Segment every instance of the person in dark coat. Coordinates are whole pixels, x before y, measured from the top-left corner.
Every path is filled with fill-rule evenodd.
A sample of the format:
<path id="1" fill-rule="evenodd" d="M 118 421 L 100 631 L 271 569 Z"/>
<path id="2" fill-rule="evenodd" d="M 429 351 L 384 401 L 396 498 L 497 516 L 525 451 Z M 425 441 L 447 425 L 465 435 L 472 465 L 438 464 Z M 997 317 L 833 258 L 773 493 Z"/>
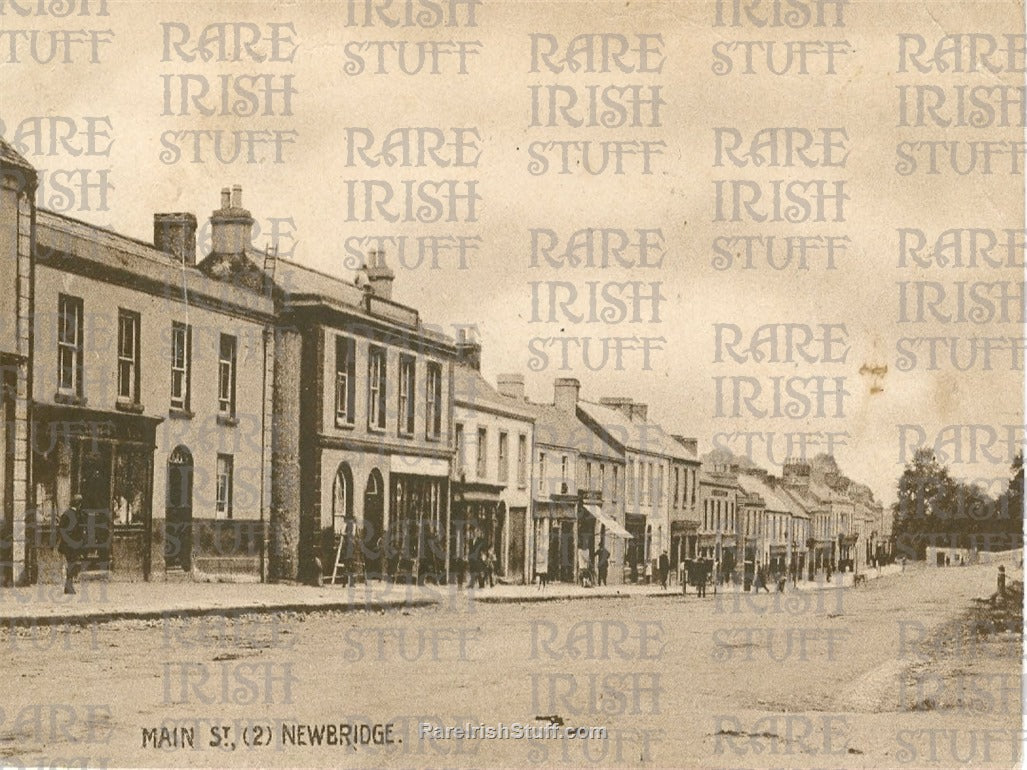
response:
<path id="1" fill-rule="evenodd" d="M 667 552 L 664 551 L 660 554 L 658 563 L 659 567 L 659 576 L 662 588 L 666 590 L 668 586 L 668 578 L 670 566 L 669 559 Z"/>
<path id="2" fill-rule="evenodd" d="M 610 553 L 606 548 L 604 544 L 600 549 L 598 553 L 597 563 L 598 567 L 598 585 L 605 586 L 607 585 L 607 579 L 610 555 Z"/>
<path id="3" fill-rule="evenodd" d="M 75 594 L 74 580 L 80 572 L 85 551 L 85 540 L 86 528 L 85 515 L 82 509 L 82 495 L 73 495 L 70 506 L 60 517 L 58 528 L 58 550 L 64 558 L 66 563 L 64 594 Z"/>
<path id="4" fill-rule="evenodd" d="M 710 573 L 710 568 L 709 561 L 705 558 L 699 560 L 695 567 L 696 577 L 697 596 L 703 599 L 706 595 L 706 583 Z"/>

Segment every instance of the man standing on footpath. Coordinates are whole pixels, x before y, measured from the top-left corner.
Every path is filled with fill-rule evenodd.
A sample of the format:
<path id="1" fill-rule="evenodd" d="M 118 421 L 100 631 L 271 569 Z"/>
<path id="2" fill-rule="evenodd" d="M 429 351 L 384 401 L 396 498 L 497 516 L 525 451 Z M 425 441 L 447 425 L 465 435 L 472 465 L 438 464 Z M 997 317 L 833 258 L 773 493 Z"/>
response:
<path id="1" fill-rule="evenodd" d="M 65 510 L 60 519 L 58 529 L 58 550 L 66 560 L 66 574 L 64 590 L 64 594 L 75 594 L 74 581 L 80 570 L 82 557 L 85 550 L 85 537 L 86 529 L 84 517 L 82 510 L 82 496 L 77 494 L 72 497 L 70 507 Z"/>

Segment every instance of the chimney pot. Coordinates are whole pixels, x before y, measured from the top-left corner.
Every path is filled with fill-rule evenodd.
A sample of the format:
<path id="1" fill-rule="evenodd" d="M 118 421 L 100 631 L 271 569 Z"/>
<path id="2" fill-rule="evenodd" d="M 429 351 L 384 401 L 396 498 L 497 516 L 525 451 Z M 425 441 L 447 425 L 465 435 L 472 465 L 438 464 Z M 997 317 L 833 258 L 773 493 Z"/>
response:
<path id="1" fill-rule="evenodd" d="M 228 209 L 231 205 L 230 197 L 231 193 L 230 188 L 226 187 L 222 188 L 221 195 L 221 209 Z"/>
<path id="2" fill-rule="evenodd" d="M 242 189 L 240 185 L 235 185 L 232 187 L 231 202 L 232 208 L 242 208 L 242 203 L 241 197 L 242 195 Z"/>

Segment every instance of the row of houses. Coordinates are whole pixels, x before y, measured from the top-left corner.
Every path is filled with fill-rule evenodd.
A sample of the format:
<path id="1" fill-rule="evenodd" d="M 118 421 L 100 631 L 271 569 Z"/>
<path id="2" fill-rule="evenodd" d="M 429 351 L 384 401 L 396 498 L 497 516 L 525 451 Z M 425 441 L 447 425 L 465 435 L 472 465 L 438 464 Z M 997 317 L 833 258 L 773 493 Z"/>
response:
<path id="1" fill-rule="evenodd" d="M 354 282 L 342 280 L 252 246 L 253 219 L 238 187 L 224 190 L 210 217 L 211 252 L 197 255 L 197 218 L 189 212 L 156 213 L 151 244 L 35 207 L 36 170 L 13 149 L 0 141 L 0 352 L 2 431 L 0 558 L 4 583 L 54 580 L 62 573 L 57 549 L 59 516 L 77 496 L 89 520 L 91 567 L 123 579 L 186 580 L 199 574 L 249 574 L 268 580 L 295 580 L 338 571 L 410 579 L 462 580 L 478 555 L 490 551 L 502 579 L 530 582 L 541 571 L 556 580 L 576 581 L 607 552 L 610 583 L 643 579 L 649 566 L 665 551 L 673 564 L 703 555 L 722 561 L 819 569 L 864 563 L 887 538 L 879 506 L 866 489 L 803 476 L 802 463 L 788 464 L 782 477 L 701 463 L 696 439 L 666 432 L 643 404 L 624 397 L 586 398 L 571 377 L 555 380 L 552 404 L 527 400 L 522 374 L 499 375 L 494 386 L 481 375 L 482 345 L 464 330 L 451 337 L 391 297 L 395 276 L 381 252 L 372 252 Z"/>

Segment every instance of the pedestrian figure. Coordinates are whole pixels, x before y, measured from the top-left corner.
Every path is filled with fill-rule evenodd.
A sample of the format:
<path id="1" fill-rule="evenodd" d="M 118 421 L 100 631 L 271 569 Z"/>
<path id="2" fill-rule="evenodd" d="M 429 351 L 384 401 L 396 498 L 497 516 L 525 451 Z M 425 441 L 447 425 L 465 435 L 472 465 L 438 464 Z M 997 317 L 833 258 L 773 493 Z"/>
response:
<path id="1" fill-rule="evenodd" d="M 607 579 L 610 554 L 604 545 L 600 547 L 597 560 L 598 568 L 598 585 L 605 586 L 607 585 Z"/>
<path id="2" fill-rule="evenodd" d="M 999 565 L 998 570 L 997 582 L 998 596 L 1005 596 L 1006 581 L 1006 577 L 1004 565 Z"/>
<path id="3" fill-rule="evenodd" d="M 664 551 L 659 555 L 659 575 L 662 588 L 666 590 L 668 586 L 669 562 L 668 552 Z"/>
<path id="4" fill-rule="evenodd" d="M 705 598 L 707 581 L 710 575 L 710 566 L 707 559 L 701 559 L 696 567 L 697 577 L 697 595 L 701 598 Z"/>
<path id="5" fill-rule="evenodd" d="M 766 583 L 765 570 L 761 567 L 756 570 L 755 579 L 755 592 L 757 593 L 762 588 L 765 592 L 770 593 Z"/>
<path id="6" fill-rule="evenodd" d="M 65 559 L 66 565 L 64 594 L 75 594 L 74 581 L 82 568 L 82 558 L 85 552 L 85 535 L 86 529 L 82 504 L 82 496 L 77 494 L 72 497 L 70 506 L 61 516 L 59 522 L 59 533 L 58 550 Z"/>
<path id="7" fill-rule="evenodd" d="M 495 570 L 497 561 L 495 553 L 493 548 L 489 548 L 486 553 L 485 564 L 485 571 L 490 588 L 495 587 Z"/>

